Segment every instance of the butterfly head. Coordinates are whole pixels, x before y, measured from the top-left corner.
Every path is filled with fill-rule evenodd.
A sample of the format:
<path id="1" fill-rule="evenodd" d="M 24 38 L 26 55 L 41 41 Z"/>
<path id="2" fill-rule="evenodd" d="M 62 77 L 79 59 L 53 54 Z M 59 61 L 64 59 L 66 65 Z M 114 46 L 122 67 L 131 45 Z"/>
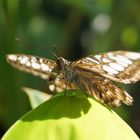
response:
<path id="1" fill-rule="evenodd" d="M 56 61 L 57 65 L 57 70 L 65 69 L 64 68 L 67 64 L 68 66 L 70 62 L 69 62 L 65 59 L 62 57 L 58 57 Z"/>

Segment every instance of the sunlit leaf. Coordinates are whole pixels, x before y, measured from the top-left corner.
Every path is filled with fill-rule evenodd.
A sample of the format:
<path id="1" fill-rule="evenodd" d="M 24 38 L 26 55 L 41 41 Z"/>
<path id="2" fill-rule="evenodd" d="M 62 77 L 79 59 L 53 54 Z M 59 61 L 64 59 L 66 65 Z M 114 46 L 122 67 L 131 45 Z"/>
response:
<path id="1" fill-rule="evenodd" d="M 63 95 L 57 96 L 47 101 L 28 113 L 16 122 L 7 132 L 1 140 L 14 140 L 12 139 L 19 140 L 87 140 L 85 139 L 92 140 L 129 140 L 137 140 L 139 139 L 130 127 L 111 109 L 108 108 L 91 98 L 86 98 L 74 96 L 75 92 L 70 94 L 74 94 L 70 96 Z"/>

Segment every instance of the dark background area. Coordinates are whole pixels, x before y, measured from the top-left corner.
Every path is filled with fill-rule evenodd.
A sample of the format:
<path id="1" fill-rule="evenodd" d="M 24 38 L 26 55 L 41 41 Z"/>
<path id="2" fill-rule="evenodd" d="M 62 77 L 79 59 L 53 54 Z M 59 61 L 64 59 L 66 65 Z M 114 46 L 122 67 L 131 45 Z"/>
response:
<path id="1" fill-rule="evenodd" d="M 0 0 L 0 137 L 4 134 L 7 129 L 21 116 L 31 109 L 29 103 L 27 96 L 19 89 L 24 86 L 30 87 L 42 90 L 46 90 L 46 81 L 42 80 L 39 78 L 14 69 L 6 63 L 5 55 L 9 53 L 19 53 L 30 54 L 44 57 L 56 60 L 49 52 L 34 47 L 30 48 L 25 44 L 24 45 L 16 41 L 15 38 L 16 37 L 29 41 L 37 45 L 48 49 L 54 52 L 53 46 L 56 46 L 61 56 L 72 61 L 84 56 L 115 50 L 127 50 L 140 52 L 140 0 L 118 0 L 116 1 L 110 0 L 42 0 Z M 124 105 L 115 110 L 133 129 L 140 137 L 140 82 L 136 83 L 136 84 L 124 86 L 124 87 L 134 98 L 134 105 L 130 107 Z"/>

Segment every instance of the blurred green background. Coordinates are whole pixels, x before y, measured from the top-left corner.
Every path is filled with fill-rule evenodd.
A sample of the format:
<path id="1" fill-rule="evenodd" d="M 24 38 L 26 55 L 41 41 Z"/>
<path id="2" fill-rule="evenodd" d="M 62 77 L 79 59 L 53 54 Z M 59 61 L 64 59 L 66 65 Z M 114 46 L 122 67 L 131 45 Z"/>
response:
<path id="1" fill-rule="evenodd" d="M 0 0 L 0 137 L 4 134 L 7 129 L 20 117 L 25 113 L 30 110 L 29 102 L 27 96 L 19 89 L 24 86 L 31 87 L 45 91 L 47 89 L 45 81 L 26 73 L 16 70 L 6 63 L 5 55 L 9 53 L 20 53 L 37 55 L 51 59 L 55 58 L 48 52 L 35 47 L 29 48 L 25 43 L 24 45 L 14 40 L 15 37 L 17 37 L 31 42 L 35 44 L 48 49 L 54 52 L 53 45 L 58 48 L 60 55 L 70 60 L 74 60 L 87 55 L 99 53 L 107 51 L 118 50 L 127 50 L 140 52 L 140 0 L 119 0 L 115 1 L 111 0 L 47 0 Z M 134 105 L 130 107 L 124 105 L 115 110 L 133 129 L 140 137 L 140 86 L 139 88 L 140 82 L 133 85 L 128 85 L 123 87 L 134 97 Z"/>

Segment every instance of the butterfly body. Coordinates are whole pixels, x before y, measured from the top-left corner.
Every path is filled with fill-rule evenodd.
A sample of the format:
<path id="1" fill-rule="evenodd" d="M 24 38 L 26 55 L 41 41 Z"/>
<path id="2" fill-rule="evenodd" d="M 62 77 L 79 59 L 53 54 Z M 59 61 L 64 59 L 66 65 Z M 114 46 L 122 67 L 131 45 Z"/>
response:
<path id="1" fill-rule="evenodd" d="M 61 57 L 59 57 L 59 59 L 58 57 L 56 61 L 57 65 L 58 66 L 56 66 L 59 71 L 60 69 L 60 71 L 63 75 L 65 80 L 69 82 L 72 82 L 74 77 L 73 68 L 71 66 L 71 62 L 70 62 L 65 59 Z"/>
<path id="2" fill-rule="evenodd" d="M 62 57 L 58 57 L 56 61 L 53 61 L 48 59 L 30 55 L 19 54 L 15 54 L 7 55 L 7 61 L 15 67 L 19 69 L 35 75 L 47 80 L 49 84 L 49 88 L 51 91 L 58 92 L 63 91 L 67 89 L 75 89 L 79 88 L 80 89 L 101 102 L 109 105 L 110 106 L 115 107 L 119 106 L 123 103 L 128 105 L 132 105 L 133 99 L 126 91 L 119 87 L 113 82 L 117 82 L 127 84 L 134 83 L 140 80 L 140 53 L 124 51 L 115 51 L 113 52 L 104 53 L 97 55 L 91 55 L 72 62 L 68 61 Z"/>

